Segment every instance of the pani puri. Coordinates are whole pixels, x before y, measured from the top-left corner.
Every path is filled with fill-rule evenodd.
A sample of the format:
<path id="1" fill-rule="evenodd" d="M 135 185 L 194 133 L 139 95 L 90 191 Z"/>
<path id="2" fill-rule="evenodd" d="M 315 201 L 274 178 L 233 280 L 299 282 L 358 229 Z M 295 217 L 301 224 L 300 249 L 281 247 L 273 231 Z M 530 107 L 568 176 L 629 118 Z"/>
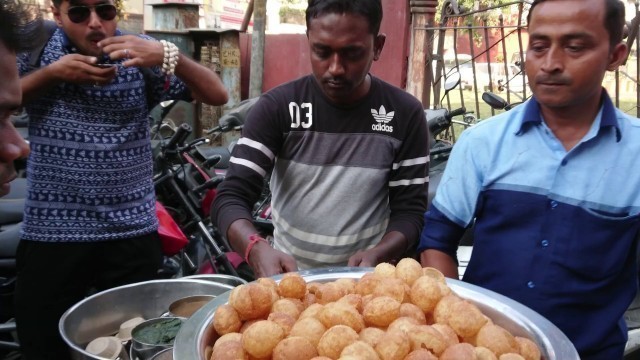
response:
<path id="1" fill-rule="evenodd" d="M 416 320 L 419 324 L 423 325 L 426 324 L 426 317 L 423 311 L 419 307 L 412 303 L 402 303 L 400 307 L 400 312 L 399 317 L 410 317 Z"/>
<path id="2" fill-rule="evenodd" d="M 325 305 L 321 312 L 318 314 L 318 318 L 326 328 L 330 328 L 336 325 L 344 325 L 348 326 L 358 333 L 365 327 L 362 315 L 351 305 L 338 302 L 334 302 Z"/>
<path id="3" fill-rule="evenodd" d="M 446 283 L 446 277 L 438 270 L 432 267 L 424 267 L 426 268 L 422 268 L 422 276 L 426 276 L 443 283 Z"/>
<path id="4" fill-rule="evenodd" d="M 394 299 L 400 303 L 404 302 L 406 294 L 405 286 L 407 286 L 402 280 L 394 278 L 386 278 L 379 282 L 375 288 L 373 292 L 374 297 L 383 296 L 388 296 Z"/>
<path id="5" fill-rule="evenodd" d="M 363 317 L 366 325 L 369 326 L 386 327 L 394 320 L 398 317 L 400 310 L 400 302 L 388 296 L 382 296 L 378 297 L 375 297 L 368 302 L 364 307 L 363 312 Z"/>
<path id="6" fill-rule="evenodd" d="M 444 338 L 447 344 L 447 347 L 454 345 L 460 342 L 458 337 L 454 330 L 448 325 L 444 324 L 437 323 L 430 325 L 430 326 L 438 331 Z"/>
<path id="7" fill-rule="evenodd" d="M 316 298 L 316 302 L 322 304 L 326 304 L 330 302 L 334 302 L 338 300 L 345 295 L 344 290 L 342 287 L 334 282 L 330 282 L 323 284 L 317 289 L 315 293 Z"/>
<path id="8" fill-rule="evenodd" d="M 376 345 L 375 348 L 382 360 L 403 360 L 409 353 L 411 349 L 409 340 L 405 334 L 397 331 L 388 331 Z"/>
<path id="9" fill-rule="evenodd" d="M 417 320 L 410 317 L 399 317 L 395 320 L 390 323 L 386 331 L 400 331 L 403 333 L 407 334 L 412 331 L 416 326 L 420 325 Z"/>
<path id="10" fill-rule="evenodd" d="M 247 320 L 263 318 L 267 317 L 273 303 L 273 299 L 272 294 L 268 287 L 261 285 L 258 283 L 250 283 L 237 286 L 231 292 L 229 298 L 229 303 L 237 312 L 241 320 Z"/>
<path id="11" fill-rule="evenodd" d="M 408 258 L 408 257 L 400 260 L 395 267 L 395 277 L 403 281 L 410 286 L 420 277 L 423 275 L 423 272 L 421 264 L 413 258 Z"/>
<path id="12" fill-rule="evenodd" d="M 438 360 L 438 358 L 429 351 L 425 349 L 419 349 L 411 352 L 405 358 L 405 360 Z"/>
<path id="13" fill-rule="evenodd" d="M 499 360 L 526 360 L 520 354 L 512 353 L 506 353 L 508 354 L 504 354 L 499 357 Z"/>
<path id="14" fill-rule="evenodd" d="M 414 327 L 412 331 L 408 335 L 411 346 L 411 350 L 417 350 L 423 348 L 429 350 L 439 357 L 448 346 L 447 340 L 444 337 L 439 331 L 428 325 L 420 325 Z"/>
<path id="15" fill-rule="evenodd" d="M 293 326 L 290 331 L 289 336 L 300 336 L 305 338 L 311 342 L 316 348 L 320 340 L 323 335 L 327 329 L 317 318 L 313 317 L 306 317 L 298 320 Z"/>
<path id="16" fill-rule="evenodd" d="M 343 359 L 345 357 L 352 356 L 356 359 L 361 360 L 380 360 L 380 358 L 375 350 L 372 346 L 365 342 L 359 340 L 345 347 L 342 351 L 340 355 L 340 359 Z"/>
<path id="17" fill-rule="evenodd" d="M 273 312 L 269 314 L 267 319 L 276 323 L 282 327 L 285 332 L 285 336 L 288 336 L 292 328 L 296 321 L 296 320 L 288 314 L 277 312 Z"/>
<path id="18" fill-rule="evenodd" d="M 322 336 L 317 346 L 318 354 L 320 355 L 329 357 L 333 359 L 337 359 L 344 348 L 358 340 L 358 334 L 351 328 L 345 325 L 337 325 L 328 329 Z"/>
<path id="19" fill-rule="evenodd" d="M 298 320 L 307 317 L 317 317 L 320 312 L 324 307 L 324 305 L 316 303 L 312 304 L 304 310 L 302 312 L 298 318 Z"/>
<path id="20" fill-rule="evenodd" d="M 350 293 L 349 293 L 338 300 L 337 303 L 341 303 L 349 305 L 355 308 L 358 312 L 362 312 L 363 307 L 362 298 L 363 298 L 360 294 Z"/>
<path id="21" fill-rule="evenodd" d="M 240 341 L 241 343 L 242 338 L 242 334 L 238 333 L 229 333 L 224 335 L 223 335 L 219 338 L 216 341 L 213 345 L 213 346 L 212 350 L 228 341 Z"/>
<path id="22" fill-rule="evenodd" d="M 385 331 L 379 328 L 373 327 L 365 327 L 359 334 L 359 340 L 363 341 L 369 344 L 370 346 L 375 347 L 375 346 L 385 334 Z"/>
<path id="23" fill-rule="evenodd" d="M 278 285 L 278 294 L 282 297 L 286 298 L 301 299 L 303 298 L 307 291 L 306 281 L 297 273 L 293 272 L 289 272 L 284 274 Z"/>
<path id="24" fill-rule="evenodd" d="M 249 326 L 242 335 L 242 345 L 245 351 L 250 355 L 258 359 L 271 357 L 273 350 L 278 343 L 286 336 L 283 328 L 275 322 L 267 320 L 260 320 Z"/>
<path id="25" fill-rule="evenodd" d="M 244 322 L 239 331 L 241 334 L 244 333 L 247 328 L 253 324 L 258 321 L 263 320 L 264 319 L 252 319 L 254 320 L 249 320 Z"/>
<path id="26" fill-rule="evenodd" d="M 373 273 L 379 275 L 379 276 L 388 278 L 389 277 L 395 277 L 395 273 L 396 269 L 394 265 L 391 264 L 386 262 L 382 262 L 375 266 Z"/>
<path id="27" fill-rule="evenodd" d="M 456 302 L 454 302 L 451 307 L 451 315 L 448 323 L 458 336 L 464 338 L 468 338 L 472 337 L 487 323 L 487 319 L 476 306 L 467 300 Z"/>
<path id="28" fill-rule="evenodd" d="M 262 278 L 257 279 L 255 282 L 266 287 L 270 290 L 273 300 L 274 301 L 275 301 L 280 298 L 279 294 L 278 293 L 278 284 L 273 280 L 275 279 L 262 277 Z"/>
<path id="29" fill-rule="evenodd" d="M 315 347 L 305 338 L 297 336 L 286 338 L 279 342 L 274 349 L 272 359 L 275 360 L 307 360 L 319 355 Z"/>
<path id="30" fill-rule="evenodd" d="M 243 348 L 241 341 L 235 340 L 226 341 L 222 344 L 214 348 L 211 355 L 211 360 L 243 360 L 248 359 L 248 354 Z"/>
<path id="31" fill-rule="evenodd" d="M 433 316 L 436 323 L 448 324 L 453 310 L 452 306 L 454 302 L 462 301 L 462 298 L 454 294 L 450 294 L 442 297 L 438 302 L 435 307 L 433 311 Z"/>
<path id="32" fill-rule="evenodd" d="M 227 304 L 225 304 L 217 308 L 214 314 L 213 324 L 214 328 L 219 335 L 224 335 L 230 333 L 238 332 L 242 325 L 239 315 L 233 307 Z"/>
<path id="33" fill-rule="evenodd" d="M 505 329 L 497 325 L 492 324 L 488 324 L 480 328 L 476 336 L 476 346 L 486 347 L 499 357 L 503 354 L 512 353 L 519 353 L 519 346 L 514 336 Z"/>
<path id="34" fill-rule="evenodd" d="M 355 293 L 355 289 L 356 281 L 355 279 L 347 278 L 340 278 L 342 279 L 338 279 L 335 281 L 336 285 L 337 285 L 343 289 L 345 294 L 351 294 Z"/>
<path id="35" fill-rule="evenodd" d="M 363 297 L 367 295 L 373 294 L 374 291 L 379 282 L 381 282 L 384 277 L 380 275 L 373 273 L 365 273 L 357 283 L 355 287 L 355 292 L 363 296 Z"/>
<path id="36" fill-rule="evenodd" d="M 473 346 L 467 343 L 460 343 L 452 346 L 447 347 L 441 355 L 440 354 L 439 360 L 476 360 L 475 349 Z"/>
<path id="37" fill-rule="evenodd" d="M 416 279 L 411 288 L 411 302 L 418 306 L 423 312 L 428 313 L 432 312 L 438 302 L 443 296 L 441 288 L 437 281 L 432 278 L 425 276 L 421 276 L 420 278 Z"/>
<path id="38" fill-rule="evenodd" d="M 291 316 L 295 321 L 299 317 L 301 313 L 304 309 L 304 305 L 302 303 L 299 299 L 289 298 L 281 298 L 273 303 L 269 312 L 273 313 L 278 312 L 287 314 Z"/>
<path id="39" fill-rule="evenodd" d="M 484 347 L 476 347 L 475 349 L 476 359 L 479 360 L 498 360 L 497 356 L 490 350 Z"/>
<path id="40" fill-rule="evenodd" d="M 305 309 L 311 305 L 315 303 L 316 303 L 316 299 L 315 295 L 307 292 L 302 300 L 303 305 Z"/>
<path id="41" fill-rule="evenodd" d="M 519 353 L 523 357 L 527 360 L 541 360 L 541 352 L 537 345 L 531 340 L 527 338 L 516 336 L 515 339 L 518 345 Z"/>

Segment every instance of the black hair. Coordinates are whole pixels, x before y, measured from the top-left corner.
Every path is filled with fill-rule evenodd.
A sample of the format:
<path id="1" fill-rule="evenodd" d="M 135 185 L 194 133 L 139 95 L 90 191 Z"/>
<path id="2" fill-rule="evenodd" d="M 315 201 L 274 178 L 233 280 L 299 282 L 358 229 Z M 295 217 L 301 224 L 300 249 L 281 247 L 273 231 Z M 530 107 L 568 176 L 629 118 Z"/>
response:
<path id="1" fill-rule="evenodd" d="M 29 6 L 19 0 L 0 0 L 0 41 L 10 50 L 16 52 L 28 51 L 41 42 L 45 35 L 43 31 L 42 19 L 39 10 L 34 6 Z"/>
<path id="2" fill-rule="evenodd" d="M 613 47 L 622 42 L 623 38 L 623 31 L 625 23 L 625 5 L 619 0 L 605 0 L 605 6 L 604 25 L 609 34 L 610 46 Z M 532 13 L 535 7 L 539 4 L 550 0 L 534 0 L 527 16 L 527 23 L 530 23 Z"/>
<path id="3" fill-rule="evenodd" d="M 368 20 L 370 31 L 374 36 L 378 35 L 383 14 L 381 0 L 309 0 L 306 12 L 306 24 L 308 29 L 311 20 L 316 18 L 324 14 L 334 13 L 343 14 L 347 13 L 360 15 L 364 17 Z"/>

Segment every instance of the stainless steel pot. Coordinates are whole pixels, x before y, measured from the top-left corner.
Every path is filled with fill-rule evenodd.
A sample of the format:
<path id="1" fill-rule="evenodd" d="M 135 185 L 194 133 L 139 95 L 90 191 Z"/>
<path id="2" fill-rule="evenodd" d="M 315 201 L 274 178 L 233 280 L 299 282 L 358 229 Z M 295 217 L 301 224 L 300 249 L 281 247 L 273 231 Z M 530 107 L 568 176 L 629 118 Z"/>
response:
<path id="1" fill-rule="evenodd" d="M 62 316 L 59 322 L 59 331 L 63 339 L 71 349 L 72 358 L 80 360 L 89 359 L 102 359 L 85 351 L 86 345 L 92 340 L 98 337 L 112 335 L 118 332 L 120 324 L 132 318 L 140 316 L 146 319 L 155 318 L 168 311 L 170 304 L 179 299 L 193 295 L 212 295 L 217 296 L 231 290 L 233 286 L 215 282 L 192 279 L 173 279 L 171 280 L 156 280 L 127 285 L 107 290 L 91 296 L 79 302 L 66 311 Z"/>
<path id="2" fill-rule="evenodd" d="M 460 296 L 476 304 L 484 314 L 491 318 L 495 324 L 502 326 L 516 336 L 522 336 L 530 338 L 540 347 L 543 359 L 548 360 L 579 360 L 578 352 L 566 336 L 551 322 L 529 308 L 513 300 L 489 290 L 454 279 L 447 279 L 448 286 Z M 212 324 L 214 312 L 220 306 L 228 302 L 229 292 L 219 296 L 192 315 L 182 326 L 175 341 L 173 352 L 174 360 L 205 360 L 205 350 L 207 346 L 212 344 L 216 337 Z M 328 282 L 343 278 L 351 278 L 358 279 L 368 272 L 373 272 L 373 268 L 340 267 L 309 270 L 299 272 L 307 282 Z M 277 276 L 273 278 L 279 281 L 282 276 Z"/>

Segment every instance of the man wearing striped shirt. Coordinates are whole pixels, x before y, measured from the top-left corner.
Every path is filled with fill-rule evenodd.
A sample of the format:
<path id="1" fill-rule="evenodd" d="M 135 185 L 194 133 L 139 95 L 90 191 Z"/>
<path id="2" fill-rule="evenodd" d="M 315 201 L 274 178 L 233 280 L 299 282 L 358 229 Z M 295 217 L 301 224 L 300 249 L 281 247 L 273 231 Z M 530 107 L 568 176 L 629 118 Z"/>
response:
<path id="1" fill-rule="evenodd" d="M 381 1 L 310 0 L 306 14 L 312 74 L 283 85 L 263 95 L 251 111 L 243 129 L 243 136 L 234 149 L 229 170 L 212 208 L 213 220 L 227 237 L 235 250 L 243 254 L 257 276 L 266 276 L 299 269 L 341 265 L 370 266 L 400 258 L 416 244 L 423 223 L 422 215 L 427 206 L 428 166 L 428 136 L 422 105 L 407 93 L 369 74 L 372 62 L 378 59 L 386 37 L 378 33 L 382 16 Z M 251 221 L 251 208 L 261 194 L 263 179 L 271 176 L 274 247 L 259 237 Z"/>

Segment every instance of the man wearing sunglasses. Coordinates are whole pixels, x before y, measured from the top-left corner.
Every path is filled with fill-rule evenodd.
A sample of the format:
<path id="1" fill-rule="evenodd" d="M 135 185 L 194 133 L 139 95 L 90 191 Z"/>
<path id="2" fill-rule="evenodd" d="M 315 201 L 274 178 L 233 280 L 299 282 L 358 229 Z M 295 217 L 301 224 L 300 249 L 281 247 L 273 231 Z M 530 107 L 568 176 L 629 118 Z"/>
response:
<path id="1" fill-rule="evenodd" d="M 215 73 L 178 52 L 173 44 L 159 42 L 147 36 L 123 34 L 117 27 L 117 10 L 111 0 L 53 0 L 52 10 L 58 27 L 44 47 L 38 63 L 31 60 L 32 53 L 18 56 L 23 97 L 30 120 L 30 155 L 27 168 L 29 188 L 20 243 L 17 256 L 16 318 L 21 349 L 25 359 L 68 359 L 69 353 L 58 332 L 58 322 L 62 314 L 90 292 L 154 278 L 162 260 L 161 246 L 158 238 L 148 118 L 148 110 L 160 101 L 170 99 L 195 100 L 214 105 L 224 104 L 229 99 L 222 82 Z"/>

